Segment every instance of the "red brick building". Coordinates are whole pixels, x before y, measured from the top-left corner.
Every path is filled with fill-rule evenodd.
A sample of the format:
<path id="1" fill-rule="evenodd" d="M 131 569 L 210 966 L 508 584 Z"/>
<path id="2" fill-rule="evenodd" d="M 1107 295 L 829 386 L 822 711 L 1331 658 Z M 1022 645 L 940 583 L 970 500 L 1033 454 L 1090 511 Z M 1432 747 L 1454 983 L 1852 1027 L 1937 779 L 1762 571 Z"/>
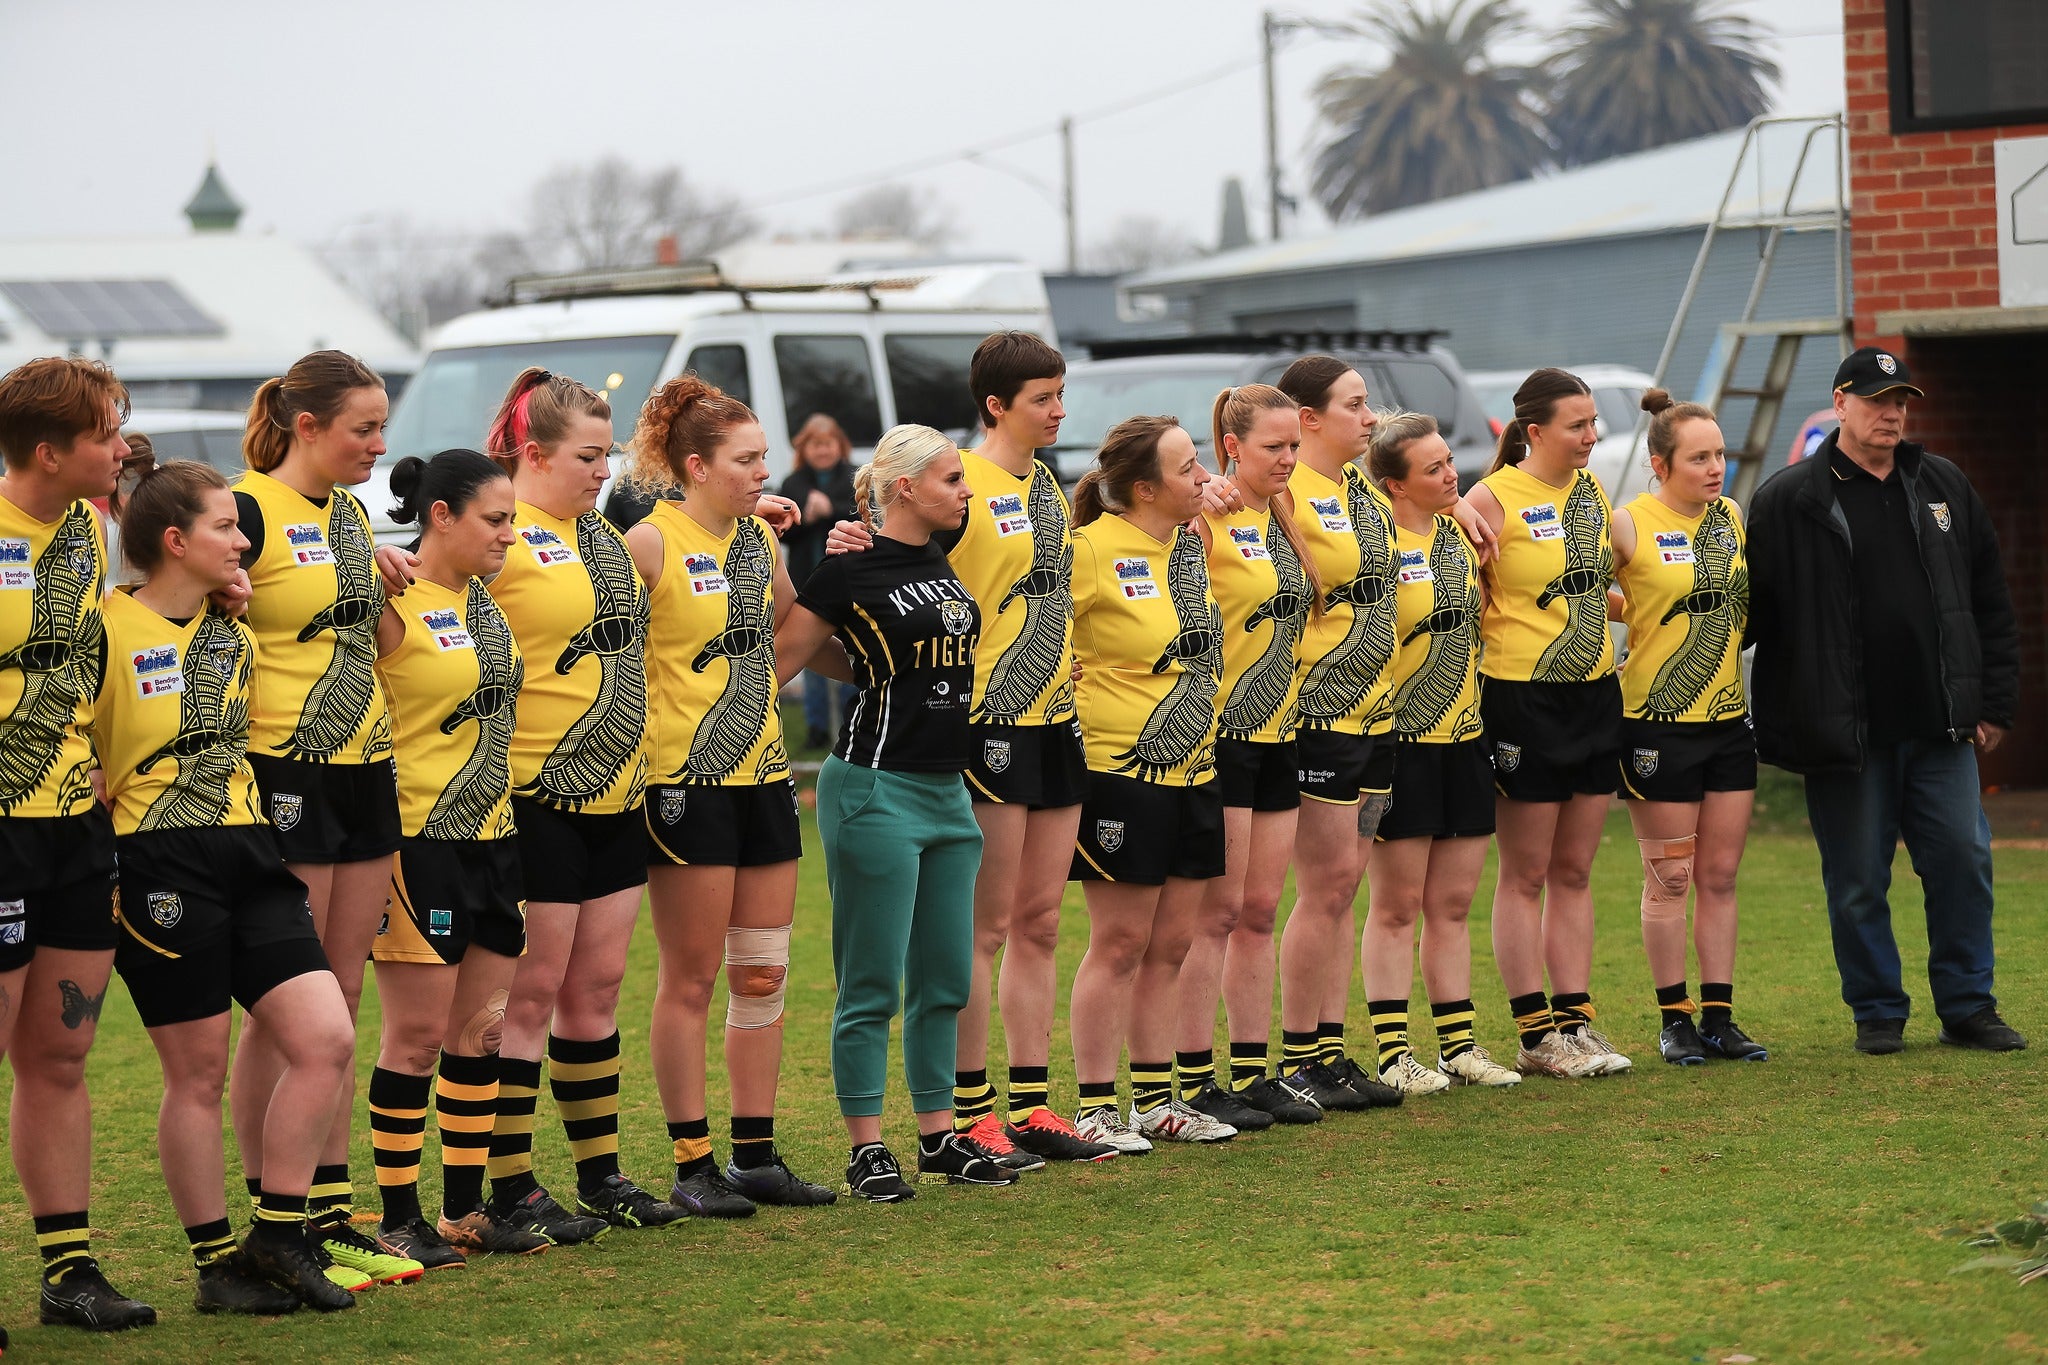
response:
<path id="1" fill-rule="evenodd" d="M 2048 532 L 2048 296 L 2023 290 L 2012 249 L 2032 238 L 2035 228 L 2017 228 L 2024 193 L 2028 225 L 2048 195 L 2048 176 L 2023 187 L 2011 172 L 2002 187 L 1996 171 L 1997 144 L 2048 135 L 2048 0 L 1844 0 L 1855 329 L 1858 343 L 1883 345 L 1902 354 L 1928 397 L 1914 405 L 1908 433 L 1960 464 L 1992 510 L 2018 615 L 2023 663 L 2019 730 L 1983 765 L 1986 783 L 2048 785 Z M 2006 275 L 2001 272 L 2001 195 L 2011 198 Z"/>

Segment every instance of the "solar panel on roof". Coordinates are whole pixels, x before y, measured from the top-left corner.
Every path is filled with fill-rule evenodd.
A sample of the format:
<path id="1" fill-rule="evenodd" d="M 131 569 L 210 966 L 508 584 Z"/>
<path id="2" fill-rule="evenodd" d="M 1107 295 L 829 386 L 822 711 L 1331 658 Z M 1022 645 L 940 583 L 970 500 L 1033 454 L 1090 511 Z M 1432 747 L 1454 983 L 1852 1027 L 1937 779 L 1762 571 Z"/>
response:
<path id="1" fill-rule="evenodd" d="M 60 280 L 0 281 L 0 293 L 5 293 L 36 327 L 52 338 L 71 340 L 223 336 L 225 327 L 202 311 L 171 281 L 159 279 L 137 280 Z"/>

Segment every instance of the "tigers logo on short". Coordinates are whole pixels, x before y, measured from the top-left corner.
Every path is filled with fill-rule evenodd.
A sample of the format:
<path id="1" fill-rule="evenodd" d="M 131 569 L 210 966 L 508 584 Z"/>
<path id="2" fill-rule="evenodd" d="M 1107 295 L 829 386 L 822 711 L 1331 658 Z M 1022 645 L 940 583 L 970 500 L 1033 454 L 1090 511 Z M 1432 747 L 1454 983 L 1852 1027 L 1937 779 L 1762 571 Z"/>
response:
<path id="1" fill-rule="evenodd" d="M 992 773 L 1001 773 L 1006 771 L 1011 764 L 1012 752 L 1011 741 L 1002 739 L 986 739 L 984 743 L 984 766 Z"/>
<path id="2" fill-rule="evenodd" d="M 1940 502 L 1927 504 L 1938 528 L 1945 533 L 1951 531 L 1952 519 L 1948 502 Z"/>
<path id="3" fill-rule="evenodd" d="M 1521 746 L 1512 743 L 1500 742 L 1495 745 L 1494 759 L 1496 768 L 1502 772 L 1513 772 L 1519 767 L 1522 751 Z"/>
<path id="4" fill-rule="evenodd" d="M 147 906 L 150 917 L 155 924 L 164 929 L 174 928 L 182 918 L 182 901 L 176 892 L 150 892 L 147 897 Z"/>
<path id="5" fill-rule="evenodd" d="M 938 604 L 942 621 L 948 633 L 957 636 L 965 634 L 971 626 L 973 617 L 972 609 L 968 603 L 946 599 Z"/>
<path id="6" fill-rule="evenodd" d="M 270 799 L 270 820 L 277 830 L 284 832 L 292 830 L 299 823 L 303 810 L 303 797 L 298 794 L 273 792 Z"/>
<path id="7" fill-rule="evenodd" d="M 664 823 L 674 825 L 682 818 L 686 807 L 686 791 L 681 788 L 663 788 L 660 793 L 658 807 L 660 816 Z"/>
<path id="8" fill-rule="evenodd" d="M 1661 751 L 1651 748 L 1634 748 L 1632 756 L 1632 768 L 1637 777 L 1648 778 L 1654 775 L 1658 769 Z"/>
<path id="9" fill-rule="evenodd" d="M 1095 829 L 1098 846 L 1106 853 L 1114 853 L 1121 848 L 1124 840 L 1125 824 L 1122 820 L 1097 820 Z"/>

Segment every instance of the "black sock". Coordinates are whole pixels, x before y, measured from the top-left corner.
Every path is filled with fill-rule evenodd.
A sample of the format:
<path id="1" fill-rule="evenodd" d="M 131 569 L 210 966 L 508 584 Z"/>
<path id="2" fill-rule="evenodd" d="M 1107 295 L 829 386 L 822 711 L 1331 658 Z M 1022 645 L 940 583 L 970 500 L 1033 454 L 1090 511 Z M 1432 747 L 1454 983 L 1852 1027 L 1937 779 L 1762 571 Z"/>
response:
<path id="1" fill-rule="evenodd" d="M 1084 1113 L 1093 1109 L 1118 1107 L 1115 1081 L 1096 1083 L 1078 1082 L 1079 1110 Z"/>
<path id="2" fill-rule="evenodd" d="M 1732 1002 L 1733 988 L 1732 983 L 1718 982 L 1702 982 L 1700 996 L 1703 1023 L 1710 1026 L 1728 1023 L 1732 1017 Z"/>
<path id="3" fill-rule="evenodd" d="M 969 1071 L 957 1071 L 954 1089 L 954 1116 L 953 1125 L 956 1131 L 965 1132 L 994 1110 L 996 1097 L 994 1089 L 989 1082 L 986 1068 Z"/>
<path id="4" fill-rule="evenodd" d="M 774 1117 L 735 1116 L 730 1119 L 730 1139 L 731 1161 L 734 1166 L 743 1170 L 753 1169 L 768 1165 L 774 1158 Z"/>
<path id="5" fill-rule="evenodd" d="M 700 1118 L 669 1123 L 666 1128 L 672 1141 L 677 1181 L 681 1181 L 699 1173 L 713 1172 L 717 1169 L 710 1142 L 708 1119 Z"/>
<path id="6" fill-rule="evenodd" d="M 1130 1064 L 1132 1105 L 1135 1112 L 1148 1113 L 1168 1103 L 1173 1097 L 1173 1080 L 1171 1064 L 1164 1061 L 1148 1063 L 1133 1059 Z"/>
<path id="7" fill-rule="evenodd" d="M 1545 992 L 1537 991 L 1524 995 L 1513 997 L 1508 1002 L 1519 1035 L 1520 1045 L 1525 1048 L 1533 1048 L 1556 1026 Z"/>
<path id="8" fill-rule="evenodd" d="M 487 1163 L 492 1205 L 502 1214 L 540 1187 L 531 1167 L 534 1118 L 543 1065 L 538 1059 L 525 1059 L 499 1055 L 499 1086 Z"/>
<path id="9" fill-rule="evenodd" d="M 1475 1046 L 1473 1031 L 1475 1009 L 1472 1001 L 1467 998 L 1458 1000 L 1432 1004 L 1432 1017 L 1439 1041 L 1439 1058 L 1446 1062 L 1473 1050 Z"/>
<path id="10" fill-rule="evenodd" d="M 1682 980 L 1675 984 L 1656 987 L 1655 994 L 1660 1013 L 1660 1023 L 1662 1027 L 1669 1027 L 1677 1023 L 1690 1021 L 1694 1008 L 1693 1003 L 1689 997 L 1686 983 Z"/>
<path id="11" fill-rule="evenodd" d="M 1008 1097 L 1007 1118 L 1012 1125 L 1023 1125 L 1039 1107 L 1049 1108 L 1049 1068 L 1044 1066 L 1031 1067 L 1013 1065 L 1008 1068 Z"/>
<path id="12" fill-rule="evenodd" d="M 47 1284 L 55 1284 L 72 1271 L 95 1263 L 90 1252 L 89 1216 L 86 1210 L 43 1216 L 32 1219 L 41 1257 L 43 1281 Z"/>
<path id="13" fill-rule="evenodd" d="M 1595 1012 L 1590 994 L 1585 992 L 1554 993 L 1551 999 L 1551 1007 L 1559 1029 L 1567 1033 L 1582 1033 L 1593 1021 Z"/>
<path id="14" fill-rule="evenodd" d="M 1318 1048 L 1318 1058 L 1326 1064 L 1335 1065 L 1345 1058 L 1345 1022 L 1321 1021 L 1317 1028 Z"/>
<path id="15" fill-rule="evenodd" d="M 1175 1052 L 1175 1065 L 1178 1097 L 1185 1101 L 1190 1101 L 1216 1078 L 1213 1048 L 1199 1051 Z"/>
<path id="16" fill-rule="evenodd" d="M 921 1155 L 928 1156 L 936 1155 L 943 1147 L 947 1138 L 952 1135 L 949 1129 L 929 1134 L 920 1133 L 919 1148 Z"/>
<path id="17" fill-rule="evenodd" d="M 203 1270 L 236 1249 L 236 1240 L 229 1220 L 224 1217 L 205 1224 L 185 1227 L 196 1267 Z"/>
<path id="18" fill-rule="evenodd" d="M 372 1073 L 368 1093 L 371 1135 L 384 1227 L 398 1227 L 423 1215 L 418 1200 L 418 1173 L 434 1079 L 377 1067 Z"/>
<path id="19" fill-rule="evenodd" d="M 315 1221 L 338 1216 L 345 1221 L 353 1214 L 353 1195 L 348 1163 L 341 1163 L 317 1165 L 307 1200 L 308 1219 Z"/>
<path id="20" fill-rule="evenodd" d="M 1300 1031 L 1282 1030 L 1283 1045 L 1281 1069 L 1283 1075 L 1292 1075 L 1318 1060 L 1319 1038 L 1316 1030 Z"/>
<path id="21" fill-rule="evenodd" d="M 1264 1041 L 1254 1042 L 1232 1041 L 1230 1045 L 1230 1090 L 1239 1093 L 1268 1075 L 1268 1043 Z"/>

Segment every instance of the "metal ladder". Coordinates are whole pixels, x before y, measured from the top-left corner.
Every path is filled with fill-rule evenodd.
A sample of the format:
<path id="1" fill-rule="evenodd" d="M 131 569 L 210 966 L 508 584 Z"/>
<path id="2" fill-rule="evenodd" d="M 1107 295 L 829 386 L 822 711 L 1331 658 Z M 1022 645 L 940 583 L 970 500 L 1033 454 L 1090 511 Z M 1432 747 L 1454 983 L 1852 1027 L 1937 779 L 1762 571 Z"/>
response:
<path id="1" fill-rule="evenodd" d="M 1749 423 L 1740 448 L 1730 448 L 1729 496 L 1746 504 L 1773 452 L 1773 438 L 1803 343 L 1810 338 L 1835 336 L 1840 355 L 1847 356 L 1854 333 L 1848 298 L 1846 208 L 1841 179 L 1846 173 L 1846 134 L 1843 116 L 1764 116 L 1750 122 L 1713 220 L 1709 222 L 1654 372 L 1658 387 L 1663 387 L 1716 241 L 1722 229 L 1767 229 L 1741 316 L 1721 325 L 1704 368 L 1696 400 L 1717 411 L 1727 398 L 1753 399 Z M 1786 232 L 1824 228 L 1834 233 L 1836 315 L 1776 320 L 1755 317 L 1769 281 L 1778 246 Z M 1752 154 L 1762 157 L 1762 130 L 1777 125 L 1803 125 L 1806 129 L 1782 202 L 1774 213 L 1733 219 L 1728 211 Z M 1817 139 L 1833 134 L 1836 171 L 1832 209 L 1795 211 L 1801 180 Z M 1637 421 L 1631 451 L 1614 501 L 1618 504 L 1648 478 L 1645 441 L 1650 417 L 1644 413 Z M 1733 384 L 1746 342 L 1768 338 L 1773 346 L 1761 380 L 1751 387 Z"/>

